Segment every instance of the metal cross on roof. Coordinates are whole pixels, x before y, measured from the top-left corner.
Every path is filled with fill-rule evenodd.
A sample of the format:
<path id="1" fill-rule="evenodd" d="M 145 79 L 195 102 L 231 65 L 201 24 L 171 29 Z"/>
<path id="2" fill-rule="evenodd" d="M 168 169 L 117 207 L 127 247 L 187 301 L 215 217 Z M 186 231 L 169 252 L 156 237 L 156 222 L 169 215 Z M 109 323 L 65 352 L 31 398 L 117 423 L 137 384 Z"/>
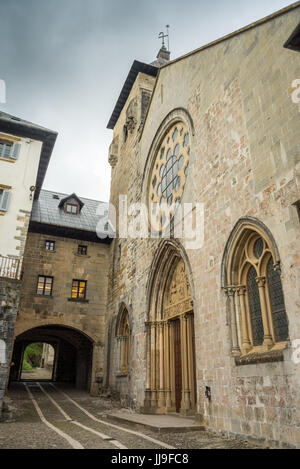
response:
<path id="1" fill-rule="evenodd" d="M 169 49 L 169 25 L 167 25 L 166 24 L 167 32 L 165 35 L 164 32 L 160 32 L 159 35 L 159 39 L 162 39 L 162 47 L 165 47 L 165 38 L 168 38 L 168 51 Z"/>

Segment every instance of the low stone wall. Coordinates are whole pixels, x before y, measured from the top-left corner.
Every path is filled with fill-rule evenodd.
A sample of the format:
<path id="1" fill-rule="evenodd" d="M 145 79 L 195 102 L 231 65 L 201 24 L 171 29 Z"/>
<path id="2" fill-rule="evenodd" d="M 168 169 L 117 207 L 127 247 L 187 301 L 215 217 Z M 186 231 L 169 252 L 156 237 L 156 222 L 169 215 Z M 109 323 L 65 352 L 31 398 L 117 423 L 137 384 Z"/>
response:
<path id="1" fill-rule="evenodd" d="M 0 420 L 2 414 L 3 400 L 5 392 L 9 369 L 11 350 L 13 340 L 15 323 L 18 311 L 20 296 L 20 281 L 3 278 L 0 278 Z"/>

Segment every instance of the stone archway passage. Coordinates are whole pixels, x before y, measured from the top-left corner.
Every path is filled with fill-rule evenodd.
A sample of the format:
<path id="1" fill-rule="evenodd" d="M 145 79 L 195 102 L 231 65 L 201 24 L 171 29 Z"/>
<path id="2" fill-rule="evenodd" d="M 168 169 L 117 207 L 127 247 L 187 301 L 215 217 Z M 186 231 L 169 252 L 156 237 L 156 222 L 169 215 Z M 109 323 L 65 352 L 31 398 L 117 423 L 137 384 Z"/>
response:
<path id="1" fill-rule="evenodd" d="M 19 335 L 15 340 L 12 361 L 13 365 L 11 368 L 10 381 L 21 381 L 22 364 L 24 352 L 27 346 L 32 343 L 37 342 L 50 344 L 54 349 L 55 356 L 54 357 L 52 380 L 58 382 L 62 382 L 72 384 L 79 389 L 90 389 L 92 366 L 93 343 L 87 336 L 74 329 L 58 325 L 49 325 L 31 329 Z"/>
<path id="2" fill-rule="evenodd" d="M 156 292 L 158 296 L 158 301 L 153 300 L 159 314 L 148 323 L 149 338 L 148 343 L 148 387 L 146 391 L 145 412 L 163 413 L 176 412 L 186 415 L 195 413 L 196 403 L 195 349 L 194 332 L 194 315 L 189 282 L 184 261 L 177 256 L 167 268 L 168 274 Z"/>

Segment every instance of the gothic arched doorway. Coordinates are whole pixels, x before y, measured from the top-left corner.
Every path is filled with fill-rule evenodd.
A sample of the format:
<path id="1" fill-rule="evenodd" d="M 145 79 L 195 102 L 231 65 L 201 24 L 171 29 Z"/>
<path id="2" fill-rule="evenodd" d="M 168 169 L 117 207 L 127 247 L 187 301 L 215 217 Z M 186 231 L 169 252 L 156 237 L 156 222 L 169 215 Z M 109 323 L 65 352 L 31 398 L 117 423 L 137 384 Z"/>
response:
<path id="1" fill-rule="evenodd" d="M 176 412 L 185 415 L 194 413 L 196 406 L 196 374 L 194 328 L 194 315 L 189 276 L 184 261 L 172 243 L 168 243 L 159 261 L 158 267 L 154 277 L 149 297 L 150 309 L 148 328 L 148 351 L 147 386 L 145 400 L 145 412 L 165 413 Z"/>

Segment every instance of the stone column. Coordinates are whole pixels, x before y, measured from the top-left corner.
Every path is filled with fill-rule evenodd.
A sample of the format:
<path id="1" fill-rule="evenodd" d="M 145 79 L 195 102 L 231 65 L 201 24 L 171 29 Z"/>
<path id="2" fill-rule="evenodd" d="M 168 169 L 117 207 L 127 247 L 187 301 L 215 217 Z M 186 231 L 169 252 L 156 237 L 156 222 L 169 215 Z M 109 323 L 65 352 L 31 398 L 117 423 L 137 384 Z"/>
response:
<path id="1" fill-rule="evenodd" d="M 170 378 L 171 398 L 171 404 L 172 408 L 175 408 L 175 358 L 174 353 L 175 355 L 174 336 L 174 321 L 171 321 L 169 325 L 169 333 L 170 333 L 169 337 L 170 363 Z"/>
<path id="2" fill-rule="evenodd" d="M 196 403 L 195 388 L 195 365 L 194 360 L 193 337 L 193 315 L 189 314 L 187 317 L 187 338 L 188 360 L 188 386 L 190 391 L 190 395 L 191 407 L 194 408 Z"/>
<path id="3" fill-rule="evenodd" d="M 157 389 L 156 384 L 157 386 L 156 379 L 156 335 L 157 323 L 152 321 L 151 326 L 151 407 L 155 408 L 156 406 L 157 408 Z"/>
<path id="4" fill-rule="evenodd" d="M 264 331 L 264 338 L 263 345 L 267 347 L 268 349 L 272 347 L 274 344 L 270 330 L 270 326 L 269 321 L 266 301 L 265 290 L 266 278 L 264 277 L 258 277 L 256 280 L 259 288 L 259 292 L 262 314 L 263 325 Z"/>
<path id="5" fill-rule="evenodd" d="M 164 327 L 165 333 L 165 380 L 166 384 L 165 389 L 166 407 L 167 411 L 171 409 L 172 408 L 171 395 L 171 386 L 170 365 L 170 324 L 168 320 L 165 324 L 165 329 Z"/>
<path id="6" fill-rule="evenodd" d="M 161 409 L 165 408 L 166 402 L 165 398 L 164 383 L 165 368 L 164 365 L 164 323 L 160 322 L 158 326 L 159 338 L 159 386 L 158 407 Z"/>
<path id="7" fill-rule="evenodd" d="M 180 316 L 181 326 L 181 346 L 182 368 L 182 395 L 181 410 L 183 414 L 189 411 L 191 406 L 190 403 L 189 375 L 188 364 L 188 358 L 187 335 L 187 316 L 185 315 Z"/>
<path id="8" fill-rule="evenodd" d="M 243 354 L 247 354 L 250 350 L 252 348 L 249 336 L 248 325 L 246 309 L 246 286 L 240 286 L 236 288 L 238 289 L 237 290 L 240 302 L 241 313 L 242 327 L 242 352 Z"/>
<path id="9" fill-rule="evenodd" d="M 145 401 L 145 408 L 147 408 L 151 407 L 151 327 L 150 323 L 146 323 L 146 380 Z"/>
<path id="10" fill-rule="evenodd" d="M 228 297 L 230 312 L 231 337 L 232 343 L 232 355 L 235 356 L 240 356 L 241 351 L 239 347 L 238 340 L 237 321 L 236 317 L 235 302 L 235 288 L 233 287 L 226 287 L 225 290 Z"/>
<path id="11" fill-rule="evenodd" d="M 116 354 L 117 358 L 117 373 L 121 373 L 121 339 L 119 335 L 117 338 Z"/>

